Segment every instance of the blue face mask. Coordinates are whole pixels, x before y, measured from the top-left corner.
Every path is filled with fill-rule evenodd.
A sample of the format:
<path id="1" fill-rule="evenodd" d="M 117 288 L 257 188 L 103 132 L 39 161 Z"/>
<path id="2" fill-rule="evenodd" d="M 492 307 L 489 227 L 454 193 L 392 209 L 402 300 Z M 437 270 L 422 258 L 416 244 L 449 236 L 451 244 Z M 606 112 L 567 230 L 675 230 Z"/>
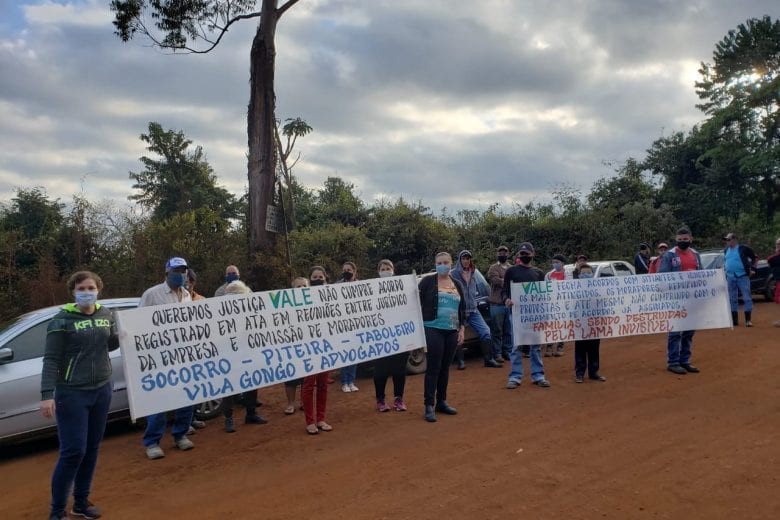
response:
<path id="1" fill-rule="evenodd" d="M 88 291 L 77 291 L 73 294 L 75 295 L 75 300 L 77 305 L 83 307 L 90 306 L 95 304 L 97 300 L 98 292 Z"/>
<path id="2" fill-rule="evenodd" d="M 579 276 L 579 278 L 584 279 L 588 279 L 593 278 L 593 274 L 591 273 L 580 273 Z"/>
<path id="3" fill-rule="evenodd" d="M 450 268 L 448 265 L 444 264 L 439 264 L 435 266 L 435 267 L 437 274 L 442 275 L 447 274 L 450 272 Z"/>
<path id="4" fill-rule="evenodd" d="M 168 285 L 172 288 L 179 288 L 184 286 L 187 280 L 187 273 L 169 272 L 167 275 L 167 281 Z"/>
<path id="5" fill-rule="evenodd" d="M 236 273 L 227 273 L 225 277 L 225 282 L 228 283 L 239 280 L 239 275 Z"/>

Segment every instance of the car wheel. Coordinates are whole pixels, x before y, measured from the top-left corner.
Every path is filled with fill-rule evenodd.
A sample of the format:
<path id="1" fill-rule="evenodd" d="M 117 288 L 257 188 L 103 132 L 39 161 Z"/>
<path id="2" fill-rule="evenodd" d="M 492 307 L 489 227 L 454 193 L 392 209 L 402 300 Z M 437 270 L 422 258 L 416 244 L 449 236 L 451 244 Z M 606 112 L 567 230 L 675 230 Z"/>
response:
<path id="1" fill-rule="evenodd" d="M 423 348 L 419 348 L 411 351 L 407 362 L 407 373 L 412 374 L 419 374 L 425 372 L 427 365 L 427 361 L 426 354 Z"/>
<path id="2" fill-rule="evenodd" d="M 221 399 L 215 399 L 206 401 L 196 405 L 194 414 L 196 419 L 201 420 L 209 420 L 221 415 L 223 409 L 225 405 L 225 400 Z"/>

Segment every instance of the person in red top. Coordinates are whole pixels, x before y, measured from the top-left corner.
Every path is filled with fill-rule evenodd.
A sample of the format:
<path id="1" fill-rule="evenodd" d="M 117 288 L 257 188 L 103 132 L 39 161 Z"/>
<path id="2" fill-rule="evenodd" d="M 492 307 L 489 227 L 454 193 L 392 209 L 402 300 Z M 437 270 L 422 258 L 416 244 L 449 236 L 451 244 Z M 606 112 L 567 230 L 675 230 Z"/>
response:
<path id="1" fill-rule="evenodd" d="M 650 259 L 650 263 L 648 267 L 648 274 L 652 274 L 657 273 L 660 265 L 660 260 L 663 255 L 668 251 L 668 245 L 664 242 L 660 242 L 657 246 L 658 255 Z"/>
<path id="2" fill-rule="evenodd" d="M 689 229 L 682 227 L 677 231 L 676 240 L 676 246 L 662 256 L 658 270 L 659 273 L 699 270 L 703 268 L 699 253 L 690 246 L 693 238 Z M 695 331 L 673 331 L 668 334 L 667 351 L 667 363 L 668 371 L 681 375 L 701 372 L 698 368 L 690 364 L 692 345 L 692 338 Z"/>
<path id="3" fill-rule="evenodd" d="M 566 272 L 564 269 L 564 265 L 566 262 L 566 257 L 561 254 L 555 254 L 551 260 L 552 270 L 545 274 L 545 280 L 556 280 L 561 281 L 567 278 Z M 564 355 L 564 345 L 563 341 L 556 344 L 555 350 L 553 353 L 553 344 L 546 344 L 545 348 L 544 357 L 552 357 L 550 356 L 561 357 Z"/>

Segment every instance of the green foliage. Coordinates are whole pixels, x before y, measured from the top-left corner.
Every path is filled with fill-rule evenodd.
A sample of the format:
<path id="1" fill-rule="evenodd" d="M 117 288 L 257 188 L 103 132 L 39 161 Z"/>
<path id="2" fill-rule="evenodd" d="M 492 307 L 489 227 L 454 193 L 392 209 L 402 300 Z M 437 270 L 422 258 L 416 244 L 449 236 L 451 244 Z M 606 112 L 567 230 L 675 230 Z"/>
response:
<path id="1" fill-rule="evenodd" d="M 745 194 L 737 204 L 755 203 L 765 215 L 765 224 L 771 223 L 780 203 L 780 116 L 780 21 L 772 21 L 768 15 L 760 19 L 750 19 L 729 32 L 715 47 L 712 64 L 702 63 L 700 71 L 703 80 L 696 83 L 697 95 L 704 101 L 698 106 L 709 117 L 702 127 L 709 135 L 711 143 L 704 158 L 712 160 L 712 170 L 722 178 L 731 177 L 729 189 L 732 194 Z"/>
<path id="2" fill-rule="evenodd" d="M 189 212 L 202 207 L 211 207 L 224 219 L 236 219 L 241 213 L 241 206 L 234 196 L 225 189 L 216 185 L 216 176 L 205 158 L 202 148 L 198 146 L 190 152 L 192 141 L 185 137 L 184 133 L 171 130 L 164 131 L 159 123 L 149 122 L 148 134 L 142 134 L 141 139 L 150 145 L 146 148 L 151 152 L 160 156 L 159 160 L 144 156 L 139 159 L 145 168 L 141 173 L 130 172 L 128 176 L 135 181 L 133 187 L 141 192 L 128 197 L 153 211 L 153 218 L 157 220 L 165 220 L 177 214 Z"/>
<path id="3" fill-rule="evenodd" d="M 320 265 L 326 268 L 332 281 L 337 279 L 344 261 L 352 261 L 357 264 L 360 277 L 373 277 L 375 272 L 372 266 L 365 265 L 373 244 L 372 240 L 367 236 L 364 230 L 337 222 L 329 222 L 318 228 L 312 228 L 296 230 L 290 234 L 291 248 L 293 252 L 293 276 L 308 276 L 310 267 L 314 265 Z"/>

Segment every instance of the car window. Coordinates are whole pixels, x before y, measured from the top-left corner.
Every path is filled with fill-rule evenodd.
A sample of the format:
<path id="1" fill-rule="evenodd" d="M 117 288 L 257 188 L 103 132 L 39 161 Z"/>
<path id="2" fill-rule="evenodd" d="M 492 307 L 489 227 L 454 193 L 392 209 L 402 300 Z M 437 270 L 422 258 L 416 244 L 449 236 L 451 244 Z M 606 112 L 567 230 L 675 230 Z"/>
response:
<path id="1" fill-rule="evenodd" d="M 616 276 L 627 276 L 632 274 L 631 270 L 626 264 L 618 262 L 613 264 Z"/>
<path id="2" fill-rule="evenodd" d="M 43 356 L 45 348 L 47 326 L 50 320 L 45 321 L 37 324 L 7 342 L 4 346 L 13 350 L 14 354 L 13 361 L 16 362 Z"/>
<path id="3" fill-rule="evenodd" d="M 609 264 L 604 264 L 606 265 L 603 265 L 599 272 L 598 276 L 601 277 L 611 277 L 615 276 L 615 274 L 612 268 Z"/>

